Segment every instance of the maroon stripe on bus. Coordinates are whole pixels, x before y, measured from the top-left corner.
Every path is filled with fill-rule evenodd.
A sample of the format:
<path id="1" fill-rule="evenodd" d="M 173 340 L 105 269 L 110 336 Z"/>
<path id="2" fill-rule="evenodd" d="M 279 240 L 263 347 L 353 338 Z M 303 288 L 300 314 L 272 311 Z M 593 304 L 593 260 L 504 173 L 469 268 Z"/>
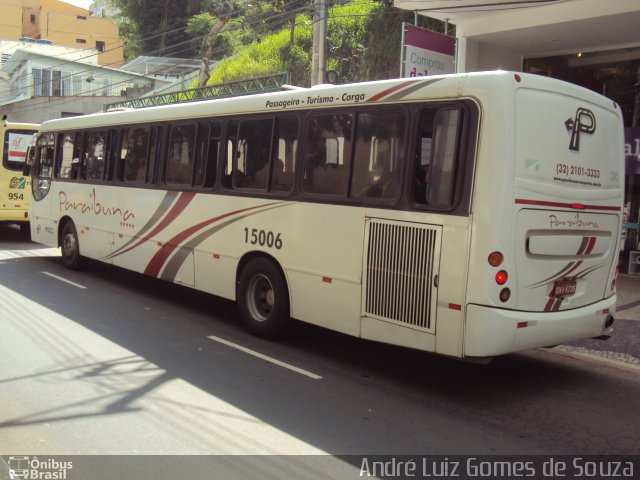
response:
<path id="1" fill-rule="evenodd" d="M 601 205 L 586 205 L 580 204 L 580 208 L 578 208 L 578 204 L 544 201 L 539 200 L 521 199 L 515 199 L 516 204 L 532 205 L 537 206 L 543 206 L 561 208 L 565 208 L 575 210 L 586 210 L 584 209 L 592 210 L 615 211 L 620 211 L 621 207 Z"/>

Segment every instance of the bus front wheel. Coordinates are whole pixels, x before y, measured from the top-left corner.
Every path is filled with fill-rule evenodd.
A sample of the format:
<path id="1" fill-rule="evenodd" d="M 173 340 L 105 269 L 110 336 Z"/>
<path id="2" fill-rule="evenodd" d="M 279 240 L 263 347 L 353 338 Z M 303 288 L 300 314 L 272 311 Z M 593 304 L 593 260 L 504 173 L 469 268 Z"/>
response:
<path id="1" fill-rule="evenodd" d="M 63 265 L 69 269 L 76 270 L 80 268 L 81 264 L 81 260 L 79 244 L 77 232 L 73 222 L 69 221 L 65 223 L 62 231 L 61 240 L 61 257 Z"/>
<path id="2" fill-rule="evenodd" d="M 285 279 L 279 268 L 271 261 L 265 258 L 254 258 L 242 269 L 238 282 L 238 293 L 237 298 L 240 315 L 243 322 L 252 333 L 263 338 L 274 338 L 282 332 L 289 318 L 289 302 Z"/>

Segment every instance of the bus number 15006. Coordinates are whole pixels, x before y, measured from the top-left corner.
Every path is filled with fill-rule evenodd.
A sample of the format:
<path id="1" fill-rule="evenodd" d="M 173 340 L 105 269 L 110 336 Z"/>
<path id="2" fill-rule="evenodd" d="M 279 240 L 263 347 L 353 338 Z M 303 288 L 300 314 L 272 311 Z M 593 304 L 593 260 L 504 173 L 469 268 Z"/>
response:
<path id="1" fill-rule="evenodd" d="M 244 231 L 245 233 L 245 243 L 249 243 L 255 245 L 265 246 L 271 248 L 281 249 L 283 244 L 281 237 L 281 234 L 254 228 L 250 229 L 245 227 Z"/>

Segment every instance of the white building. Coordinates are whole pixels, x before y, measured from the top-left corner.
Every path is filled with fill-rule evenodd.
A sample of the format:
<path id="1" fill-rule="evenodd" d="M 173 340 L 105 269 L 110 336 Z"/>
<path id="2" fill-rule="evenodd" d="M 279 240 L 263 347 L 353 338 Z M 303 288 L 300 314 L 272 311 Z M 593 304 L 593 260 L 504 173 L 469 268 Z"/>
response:
<path id="1" fill-rule="evenodd" d="M 552 77 L 578 84 L 609 97 L 621 106 L 625 123 L 626 163 L 626 195 L 623 219 L 627 238 L 621 256 L 621 271 L 629 272 L 633 256 L 640 251 L 640 152 L 636 146 L 640 144 L 640 0 L 394 0 L 394 6 L 455 24 L 456 37 L 456 71 L 461 72 L 501 69 L 528 72 Z"/>
<path id="2" fill-rule="evenodd" d="M 395 7 L 413 11 L 418 14 L 449 21 L 456 26 L 457 48 L 457 68 L 459 72 L 501 69 L 521 71 L 526 61 L 531 59 L 566 56 L 578 59 L 573 63 L 620 61 L 640 58 L 640 2 L 635 0 L 493 0 L 394 0 Z"/>
<path id="3" fill-rule="evenodd" d="M 157 78 L 150 78 L 144 75 L 101 66 L 94 63 L 86 62 L 87 58 L 70 60 L 63 56 L 40 53 L 32 50 L 16 50 L 0 69 L 0 74 L 4 80 L 0 82 L 0 111 L 14 121 L 19 121 L 40 123 L 48 119 L 92 113 L 102 111 L 104 105 L 124 100 L 132 96 L 138 96 L 170 82 Z"/>

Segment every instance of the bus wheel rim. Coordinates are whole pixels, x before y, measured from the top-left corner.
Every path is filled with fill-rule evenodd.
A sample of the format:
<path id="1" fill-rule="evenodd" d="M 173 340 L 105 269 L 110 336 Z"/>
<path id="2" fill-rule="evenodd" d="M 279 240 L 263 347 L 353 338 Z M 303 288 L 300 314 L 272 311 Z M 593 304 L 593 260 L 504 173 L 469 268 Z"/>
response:
<path id="1" fill-rule="evenodd" d="M 247 295 L 246 302 L 249 312 L 254 319 L 259 322 L 264 322 L 268 320 L 274 308 L 275 302 L 275 295 L 272 283 L 266 275 L 258 274 L 251 278 L 247 290 Z"/>
<path id="2" fill-rule="evenodd" d="M 73 256 L 75 251 L 76 244 L 74 236 L 71 234 L 67 234 L 64 239 L 63 246 L 64 254 L 67 256 Z"/>

